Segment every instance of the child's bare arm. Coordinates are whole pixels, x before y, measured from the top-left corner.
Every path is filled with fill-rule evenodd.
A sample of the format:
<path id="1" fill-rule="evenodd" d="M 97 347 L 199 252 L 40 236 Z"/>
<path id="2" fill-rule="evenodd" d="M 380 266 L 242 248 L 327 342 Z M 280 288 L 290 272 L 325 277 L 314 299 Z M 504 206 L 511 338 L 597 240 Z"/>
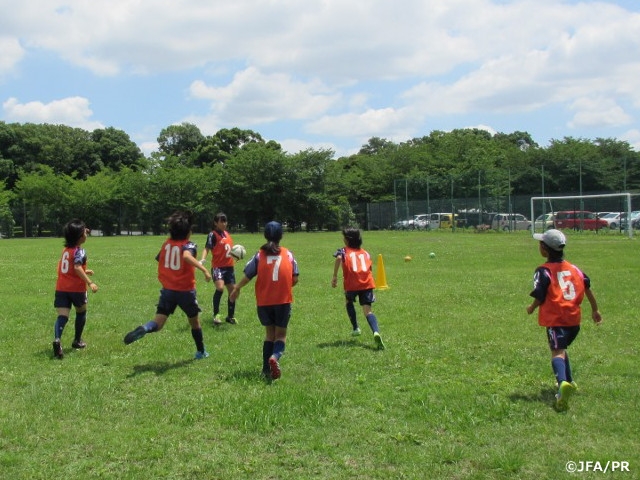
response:
<path id="1" fill-rule="evenodd" d="M 341 259 L 338 255 L 335 260 L 334 264 L 334 268 L 332 280 L 331 284 L 334 289 L 337 285 L 337 274 L 341 263 Z"/>
<path id="2" fill-rule="evenodd" d="M 192 254 L 189 250 L 184 250 L 183 257 L 186 262 L 190 265 L 203 272 L 205 276 L 205 280 L 208 282 L 212 279 L 211 275 L 208 269 L 201 264 Z"/>
<path id="3" fill-rule="evenodd" d="M 540 302 L 538 299 L 534 299 L 532 303 L 526 308 L 528 314 L 532 314 L 541 303 Z"/>
<path id="4" fill-rule="evenodd" d="M 83 280 L 91 290 L 95 294 L 98 290 L 98 286 L 88 277 L 93 274 L 93 270 L 88 270 L 85 272 L 81 265 L 74 265 L 74 270 L 77 276 L 83 279 Z"/>
<path id="5" fill-rule="evenodd" d="M 600 324 L 602 321 L 602 317 L 598 309 L 597 302 L 593 293 L 590 289 L 586 289 L 585 294 L 590 304 L 592 312 L 592 318 L 596 324 Z"/>
<path id="6" fill-rule="evenodd" d="M 229 299 L 234 302 L 238 297 L 240 293 L 240 290 L 252 280 L 250 279 L 245 275 L 233 288 L 229 295 Z"/>
<path id="7" fill-rule="evenodd" d="M 210 251 L 209 249 L 205 248 L 204 247 L 203 252 L 201 258 L 200 263 L 204 265 L 205 261 L 207 256 Z"/>

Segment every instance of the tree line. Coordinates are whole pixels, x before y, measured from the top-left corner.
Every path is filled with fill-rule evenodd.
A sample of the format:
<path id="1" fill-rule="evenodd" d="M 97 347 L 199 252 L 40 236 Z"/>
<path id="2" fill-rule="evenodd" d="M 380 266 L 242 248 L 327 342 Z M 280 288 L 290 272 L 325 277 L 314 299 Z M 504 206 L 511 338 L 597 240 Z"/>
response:
<path id="1" fill-rule="evenodd" d="M 309 149 L 294 153 L 285 152 L 277 142 L 264 140 L 258 132 L 236 128 L 221 130 L 210 136 L 203 135 L 197 126 L 187 123 L 165 127 L 158 136 L 158 150 L 146 157 L 125 132 L 111 127 L 90 132 L 62 125 L 0 123 L 0 232 L 5 236 L 59 235 L 62 224 L 76 216 L 107 235 L 130 231 L 160 234 L 164 228 L 164 219 L 175 209 L 188 209 L 195 213 L 200 231 L 206 231 L 214 214 L 224 210 L 234 227 L 252 231 L 273 218 L 287 223 L 290 228 L 333 229 L 363 221 L 356 205 L 395 200 L 398 179 L 412 179 L 404 185 L 413 191 L 402 193 L 418 199 L 427 187 L 430 197 L 474 196 L 479 187 L 489 196 L 520 195 L 540 195 L 542 182 L 546 195 L 563 193 L 640 191 L 640 155 L 626 142 L 610 138 L 582 139 L 566 137 L 541 148 L 527 132 L 491 134 L 479 129 L 460 129 L 449 132 L 435 131 L 399 144 L 374 136 L 354 155 L 337 158 L 331 149 Z"/>

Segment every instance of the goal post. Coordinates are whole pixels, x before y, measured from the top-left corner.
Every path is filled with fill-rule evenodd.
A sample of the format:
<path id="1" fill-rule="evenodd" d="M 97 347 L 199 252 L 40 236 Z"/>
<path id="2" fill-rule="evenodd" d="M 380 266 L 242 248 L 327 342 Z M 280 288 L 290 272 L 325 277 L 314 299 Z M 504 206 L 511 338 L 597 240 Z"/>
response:
<path id="1" fill-rule="evenodd" d="M 532 233 L 545 230 L 545 225 L 536 225 L 535 220 L 541 215 L 566 210 L 571 211 L 575 210 L 584 211 L 584 210 L 593 212 L 597 214 L 602 211 L 612 211 L 624 213 L 626 215 L 627 223 L 624 233 L 628 234 L 629 238 L 633 238 L 633 229 L 631 223 L 632 201 L 632 196 L 637 196 L 639 195 L 626 192 L 622 193 L 590 195 L 560 196 L 547 196 L 531 197 L 530 205 L 531 211 Z"/>

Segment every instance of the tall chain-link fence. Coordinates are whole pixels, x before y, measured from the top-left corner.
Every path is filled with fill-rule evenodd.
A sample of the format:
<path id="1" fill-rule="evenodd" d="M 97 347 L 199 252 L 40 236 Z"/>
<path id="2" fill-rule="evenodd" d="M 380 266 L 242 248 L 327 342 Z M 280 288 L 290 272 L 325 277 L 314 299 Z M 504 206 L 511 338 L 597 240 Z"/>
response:
<path id="1" fill-rule="evenodd" d="M 431 198 L 408 198 L 399 196 L 393 201 L 360 204 L 353 206 L 359 226 L 368 230 L 401 229 L 419 229 L 434 228 L 424 221 L 436 217 L 435 213 L 456 214 L 454 227 L 459 229 L 472 228 L 497 228 L 514 230 L 521 229 L 520 223 L 516 225 L 511 222 L 535 222 L 535 218 L 531 219 L 531 198 L 538 195 L 508 195 L 504 196 Z M 574 211 L 586 211 L 598 213 L 602 216 L 608 212 L 624 213 L 628 210 L 627 201 L 622 197 L 600 198 L 584 198 L 560 199 L 539 203 L 533 215 L 537 217 L 545 213 L 567 210 Z M 631 210 L 636 211 L 640 210 L 640 191 L 631 196 Z M 584 196 L 608 194 L 620 192 L 582 192 Z M 555 193 L 553 197 L 574 196 L 576 192 Z M 501 222 L 496 220 L 496 215 L 501 215 L 505 219 Z"/>

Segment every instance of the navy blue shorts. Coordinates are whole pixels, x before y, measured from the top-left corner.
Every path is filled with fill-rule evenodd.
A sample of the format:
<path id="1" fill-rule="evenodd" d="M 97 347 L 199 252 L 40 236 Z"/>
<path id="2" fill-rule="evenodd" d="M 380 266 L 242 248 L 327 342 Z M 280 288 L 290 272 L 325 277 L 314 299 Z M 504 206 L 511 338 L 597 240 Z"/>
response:
<path id="1" fill-rule="evenodd" d="M 284 304 L 268 306 L 257 306 L 257 313 L 261 324 L 266 327 L 271 326 L 275 326 L 287 329 L 291 314 L 291 304 Z"/>
<path id="2" fill-rule="evenodd" d="M 72 305 L 76 308 L 82 307 L 83 305 L 87 304 L 88 300 L 87 296 L 87 292 L 71 292 L 55 291 L 54 308 L 68 308 L 70 309 Z"/>
<path id="3" fill-rule="evenodd" d="M 235 278 L 234 267 L 222 267 L 220 268 L 213 268 L 211 271 L 212 277 L 214 281 L 223 280 L 225 285 L 235 285 L 236 281 Z"/>
<path id="4" fill-rule="evenodd" d="M 179 306 L 189 319 L 198 316 L 201 310 L 198 304 L 195 290 L 189 291 L 177 291 L 166 289 L 161 289 L 159 301 L 158 301 L 156 313 L 159 314 L 168 316 L 174 313 L 177 307 Z"/>
<path id="5" fill-rule="evenodd" d="M 348 303 L 353 303 L 357 297 L 360 305 L 371 305 L 376 300 L 375 295 L 373 289 L 367 289 L 369 290 L 353 291 L 349 291 L 345 292 L 345 296 Z"/>
<path id="6" fill-rule="evenodd" d="M 570 327 L 547 327 L 546 330 L 550 349 L 554 350 L 567 349 L 576 338 L 580 330 L 580 326 L 572 326 Z"/>

